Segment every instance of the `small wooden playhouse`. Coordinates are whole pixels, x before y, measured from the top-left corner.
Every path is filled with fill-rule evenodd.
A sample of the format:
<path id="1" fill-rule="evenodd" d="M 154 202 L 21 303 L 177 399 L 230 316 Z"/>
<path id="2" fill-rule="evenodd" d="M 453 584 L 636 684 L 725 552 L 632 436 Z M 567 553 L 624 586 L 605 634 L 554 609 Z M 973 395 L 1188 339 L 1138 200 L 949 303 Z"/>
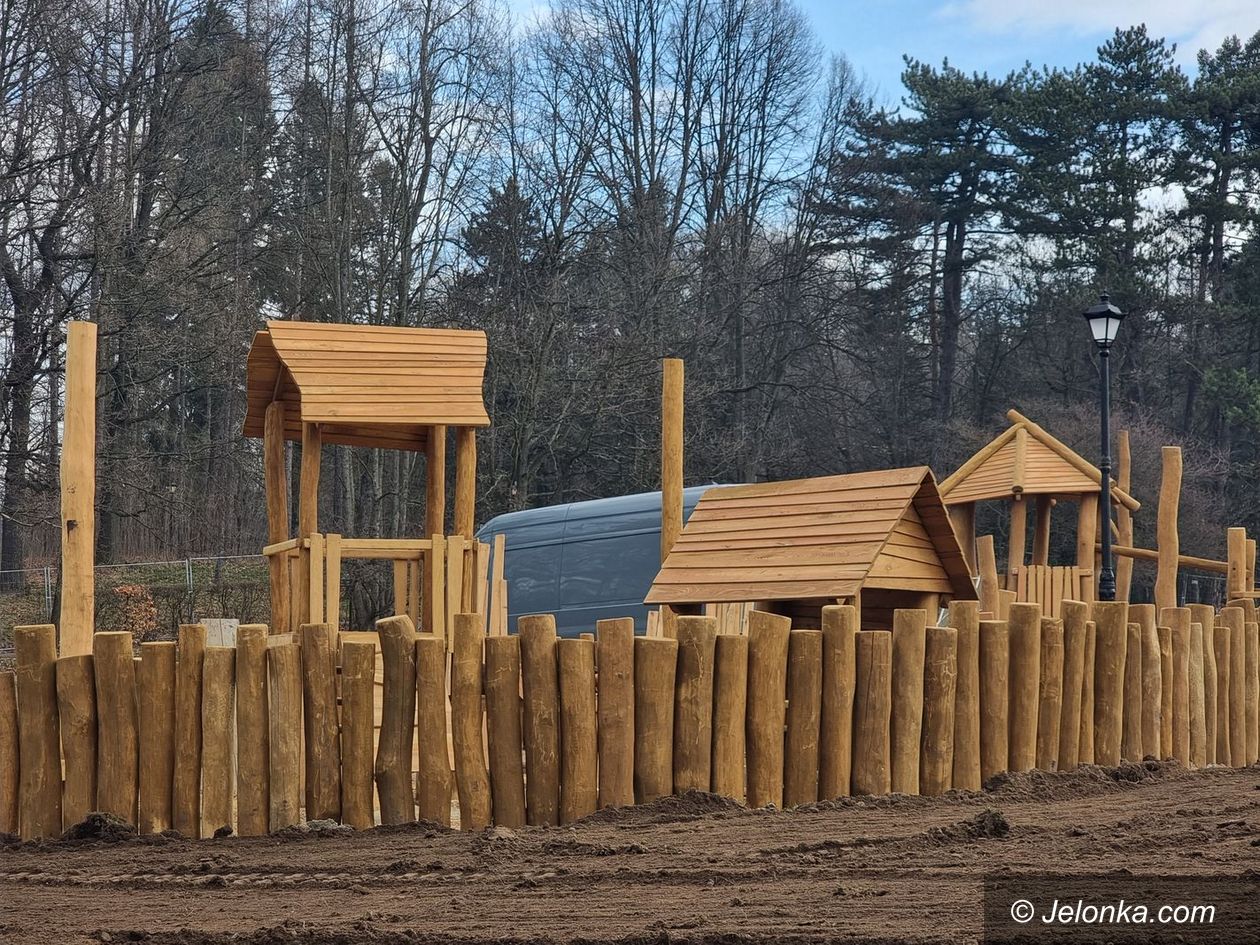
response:
<path id="1" fill-rule="evenodd" d="M 476 429 L 490 425 L 482 394 L 488 344 L 485 332 L 270 320 L 255 336 L 247 361 L 247 411 L 243 434 L 263 439 L 270 543 L 263 551 L 269 558 L 273 633 L 294 630 L 302 623 L 339 622 L 342 560 L 350 558 L 385 560 L 393 563 L 395 613 L 408 613 L 417 626 L 445 634 L 450 614 L 473 609 L 486 614 L 488 550 L 474 540 Z M 320 532 L 317 510 L 322 445 L 326 443 L 424 452 L 426 457 L 426 517 L 423 536 L 358 539 Z M 290 535 L 290 507 L 284 445 L 286 439 L 302 443 L 296 535 Z M 452 427 L 456 446 L 453 521 L 448 533 L 446 518 L 446 443 Z"/>
<path id="2" fill-rule="evenodd" d="M 924 466 L 782 482 L 712 488 L 701 498 L 645 598 L 648 604 L 667 605 L 684 612 L 704 605 L 739 602 L 790 615 L 799 626 L 817 625 L 823 604 L 845 603 L 859 607 L 863 628 L 888 628 L 895 608 L 924 608 L 934 621 L 938 608 L 951 599 L 977 599 L 972 579 L 930 469 Z"/>

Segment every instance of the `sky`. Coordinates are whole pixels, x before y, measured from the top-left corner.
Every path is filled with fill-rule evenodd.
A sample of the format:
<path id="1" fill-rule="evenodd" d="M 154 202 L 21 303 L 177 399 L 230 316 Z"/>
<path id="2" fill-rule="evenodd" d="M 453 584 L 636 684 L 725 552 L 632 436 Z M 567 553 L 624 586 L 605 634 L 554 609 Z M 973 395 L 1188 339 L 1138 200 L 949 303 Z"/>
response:
<path id="1" fill-rule="evenodd" d="M 1029 61 L 1035 66 L 1070 66 L 1092 58 L 1096 49 L 1118 28 L 1145 22 L 1150 32 L 1177 44 L 1179 62 L 1193 76 L 1198 48 L 1216 49 L 1230 33 L 1246 38 L 1260 30 L 1260 0 L 865 0 L 795 0 L 806 13 L 825 49 L 844 54 L 875 88 L 879 99 L 893 105 L 899 98 L 903 53 L 937 65 L 945 58 L 962 70 L 1005 74 Z"/>

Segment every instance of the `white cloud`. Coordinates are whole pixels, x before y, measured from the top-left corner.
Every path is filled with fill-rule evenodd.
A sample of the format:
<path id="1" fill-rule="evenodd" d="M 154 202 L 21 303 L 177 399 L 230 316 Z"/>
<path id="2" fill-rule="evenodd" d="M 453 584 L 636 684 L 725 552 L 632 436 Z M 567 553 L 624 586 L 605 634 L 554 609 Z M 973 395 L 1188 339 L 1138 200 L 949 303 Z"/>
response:
<path id="1" fill-rule="evenodd" d="M 1145 23 L 1152 34 L 1178 43 L 1181 58 L 1191 61 L 1199 48 L 1215 49 L 1227 35 L 1236 34 L 1245 39 L 1260 29 L 1260 5 L 1254 0 L 1133 0 L 952 0 L 940 11 L 947 17 L 964 19 L 975 28 L 994 33 L 1036 33 L 1047 30 L 1065 30 L 1082 36 L 1107 32 L 1115 28 Z"/>

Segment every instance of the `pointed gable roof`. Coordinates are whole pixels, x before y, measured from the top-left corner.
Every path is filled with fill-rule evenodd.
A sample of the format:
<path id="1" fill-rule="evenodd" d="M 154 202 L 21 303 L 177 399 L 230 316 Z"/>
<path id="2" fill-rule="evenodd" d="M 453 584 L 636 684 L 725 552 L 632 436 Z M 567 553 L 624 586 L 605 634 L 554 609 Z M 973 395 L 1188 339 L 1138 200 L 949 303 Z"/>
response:
<path id="1" fill-rule="evenodd" d="M 247 407 L 244 436 L 262 437 L 267 406 L 274 400 L 286 402 L 285 438 L 300 441 L 303 421 L 322 424 L 324 442 L 412 450 L 423 450 L 429 426 L 489 426 L 482 391 L 488 343 L 483 331 L 413 328 L 272 320 L 256 334 L 247 361 Z"/>
<path id="2" fill-rule="evenodd" d="M 713 603 L 850 597 L 864 586 L 944 592 L 959 598 L 975 599 L 974 587 L 930 469 L 923 466 L 746 486 L 714 487 L 703 495 L 647 594 L 648 604 Z"/>
<path id="3" fill-rule="evenodd" d="M 991 499 L 1008 499 L 1027 494 L 1077 495 L 1098 492 L 1101 482 L 1101 471 L 1034 422 L 1012 409 L 1006 415 L 1012 425 L 970 458 L 940 484 L 940 493 L 947 506 Z M 1113 498 L 1134 512 L 1141 504 L 1112 482 Z"/>

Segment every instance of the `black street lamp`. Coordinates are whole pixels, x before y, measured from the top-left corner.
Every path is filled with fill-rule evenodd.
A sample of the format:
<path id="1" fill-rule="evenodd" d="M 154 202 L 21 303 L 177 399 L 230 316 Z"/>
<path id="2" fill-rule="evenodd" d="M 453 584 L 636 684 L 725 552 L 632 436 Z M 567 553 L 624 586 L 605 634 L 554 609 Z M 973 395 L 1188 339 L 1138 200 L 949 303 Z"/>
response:
<path id="1" fill-rule="evenodd" d="M 1115 601 L 1116 585 L 1112 551 L 1111 477 L 1110 430 L 1110 350 L 1125 314 L 1110 302 L 1108 294 L 1102 294 L 1098 304 L 1092 306 L 1083 313 L 1099 351 L 1101 362 L 1101 416 L 1100 511 L 1103 516 L 1101 531 L 1101 566 L 1098 581 L 1098 599 L 1102 601 Z"/>

